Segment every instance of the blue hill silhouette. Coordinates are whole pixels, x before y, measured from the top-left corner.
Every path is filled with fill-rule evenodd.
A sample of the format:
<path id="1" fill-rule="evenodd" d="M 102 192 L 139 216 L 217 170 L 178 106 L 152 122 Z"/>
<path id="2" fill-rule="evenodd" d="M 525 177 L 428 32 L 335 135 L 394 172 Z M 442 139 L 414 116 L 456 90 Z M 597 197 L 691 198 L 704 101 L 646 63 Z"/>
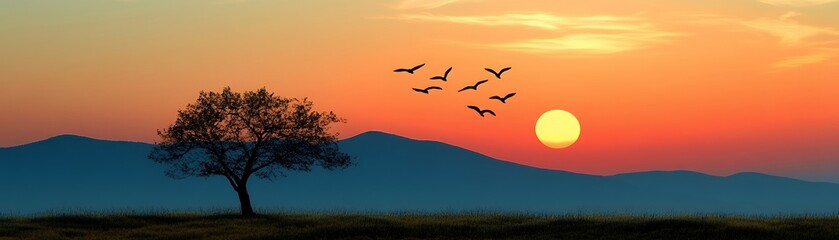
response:
<path id="1" fill-rule="evenodd" d="M 831 214 L 839 212 L 839 184 L 809 182 L 757 173 L 743 173 L 722 177 L 687 171 L 658 171 L 599 176 L 536 168 L 498 160 L 441 142 L 415 140 L 380 132 L 368 132 L 339 142 L 342 149 L 356 158 L 357 165 L 344 170 L 332 171 L 315 170 L 309 173 L 288 172 L 286 177 L 272 181 L 257 180 L 251 183 L 251 196 L 257 209 L 369 211 L 480 211 L 567 213 L 583 212 L 780 214 L 800 213 Z M 89 210 L 168 210 L 235 209 L 239 204 L 234 192 L 222 177 L 175 180 L 164 176 L 165 167 L 156 164 L 146 158 L 152 146 L 147 143 L 107 141 L 69 135 L 63 135 L 38 142 L 10 148 L 0 148 L 0 214 L 23 214 L 52 211 Z"/>

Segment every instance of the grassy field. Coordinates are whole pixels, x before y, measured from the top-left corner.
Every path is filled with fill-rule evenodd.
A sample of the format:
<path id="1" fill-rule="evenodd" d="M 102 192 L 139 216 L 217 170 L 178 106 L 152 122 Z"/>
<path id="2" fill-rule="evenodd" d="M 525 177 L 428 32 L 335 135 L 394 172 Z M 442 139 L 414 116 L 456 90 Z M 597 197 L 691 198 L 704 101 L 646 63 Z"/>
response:
<path id="1" fill-rule="evenodd" d="M 243 218 L 230 214 L 171 214 L 105 214 L 59 215 L 20 217 L 0 217 L 0 239 L 245 239 L 576 239 L 818 239 L 839 239 L 839 216 L 829 217 L 776 217 L 696 216 L 580 215 L 522 215 L 500 214 L 331 214 L 274 213 L 252 218 Z"/>

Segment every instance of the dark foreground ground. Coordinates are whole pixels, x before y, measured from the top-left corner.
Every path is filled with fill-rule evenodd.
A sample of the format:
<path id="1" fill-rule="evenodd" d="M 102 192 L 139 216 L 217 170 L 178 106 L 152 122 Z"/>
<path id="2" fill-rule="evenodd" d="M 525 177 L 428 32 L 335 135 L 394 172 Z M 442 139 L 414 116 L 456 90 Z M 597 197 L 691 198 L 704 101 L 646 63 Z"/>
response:
<path id="1" fill-rule="evenodd" d="M 478 214 L 308 214 L 276 213 L 253 218 L 243 218 L 233 215 L 191 214 L 109 214 L 61 215 L 22 217 L 0 217 L 0 239 L 239 239 L 507 239 L 757 239 L 839 239 L 839 216 L 823 217 L 768 217 L 702 216 L 579 215 L 544 216 L 534 215 Z"/>

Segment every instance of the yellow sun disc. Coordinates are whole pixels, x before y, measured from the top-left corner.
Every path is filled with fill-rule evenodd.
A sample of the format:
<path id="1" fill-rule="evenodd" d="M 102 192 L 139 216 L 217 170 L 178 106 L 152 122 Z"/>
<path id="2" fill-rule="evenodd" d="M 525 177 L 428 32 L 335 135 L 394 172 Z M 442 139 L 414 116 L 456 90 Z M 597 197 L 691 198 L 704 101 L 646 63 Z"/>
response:
<path id="1" fill-rule="evenodd" d="M 575 143 L 579 137 L 580 133 L 580 126 L 579 122 L 575 116 L 568 112 L 563 110 L 551 110 L 542 114 L 536 123 L 535 130 L 538 139 L 545 145 L 551 148 L 565 148 Z"/>

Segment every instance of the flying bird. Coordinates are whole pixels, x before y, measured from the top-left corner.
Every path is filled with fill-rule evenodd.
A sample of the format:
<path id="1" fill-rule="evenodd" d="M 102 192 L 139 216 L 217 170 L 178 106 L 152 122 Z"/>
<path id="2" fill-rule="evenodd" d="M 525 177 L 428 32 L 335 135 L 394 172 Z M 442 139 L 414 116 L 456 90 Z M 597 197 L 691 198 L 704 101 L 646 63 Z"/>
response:
<path id="1" fill-rule="evenodd" d="M 413 74 L 414 72 L 415 71 L 419 69 L 425 65 L 424 63 L 419 65 L 418 65 L 408 69 L 406 68 L 400 68 L 393 71 L 396 72 L 408 72 L 409 74 Z"/>
<path id="2" fill-rule="evenodd" d="M 494 70 L 489 68 L 485 68 L 485 70 L 493 74 L 499 79 L 501 79 L 501 75 L 505 72 L 511 69 L 511 67 L 506 67 L 497 72 Z"/>
<path id="3" fill-rule="evenodd" d="M 458 91 L 459 92 L 460 92 L 471 89 L 476 90 L 477 90 L 478 86 L 488 81 L 488 79 L 486 79 L 478 82 L 474 85 L 470 86 L 467 86 Z"/>
<path id="4" fill-rule="evenodd" d="M 483 110 L 476 106 L 466 106 L 469 108 L 476 111 L 478 113 L 483 117 L 486 116 L 483 114 L 488 113 L 492 115 L 495 116 L 497 115 L 491 110 L 487 109 L 483 109 Z"/>
<path id="5" fill-rule="evenodd" d="M 429 94 L 429 90 L 435 89 L 442 90 L 442 88 L 438 86 L 431 86 L 424 89 L 417 88 L 413 88 L 414 91 L 422 93 Z"/>
<path id="6" fill-rule="evenodd" d="M 503 97 L 497 96 L 493 96 L 488 99 L 496 99 L 502 102 L 502 103 L 506 103 L 506 100 L 516 95 L 516 93 L 510 93 Z"/>
<path id="7" fill-rule="evenodd" d="M 432 80 L 438 80 L 447 81 L 447 78 L 452 69 L 452 67 L 449 67 L 445 72 L 443 76 L 436 76 L 429 78 Z"/>

